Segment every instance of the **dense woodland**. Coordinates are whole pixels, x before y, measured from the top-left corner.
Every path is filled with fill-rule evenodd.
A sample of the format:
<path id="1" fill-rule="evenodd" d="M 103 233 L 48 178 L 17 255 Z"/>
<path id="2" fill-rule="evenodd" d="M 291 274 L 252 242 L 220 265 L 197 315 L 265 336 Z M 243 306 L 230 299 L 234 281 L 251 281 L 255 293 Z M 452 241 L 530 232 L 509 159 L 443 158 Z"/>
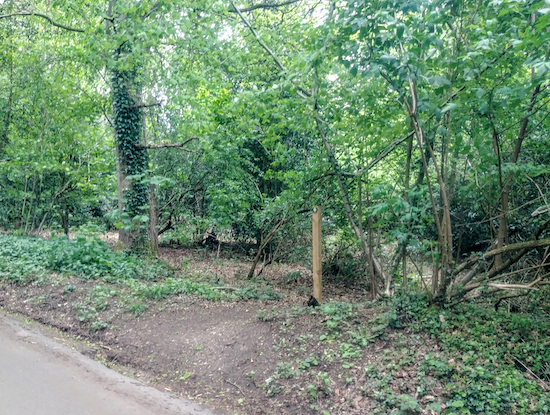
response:
<path id="1" fill-rule="evenodd" d="M 157 314 L 188 295 L 219 303 L 220 310 L 199 305 L 188 329 L 204 315 L 212 325 L 232 314 L 236 322 L 252 309 L 264 325 L 249 321 L 252 338 L 227 331 L 242 348 L 256 354 L 258 337 L 269 339 L 276 321 L 285 321 L 266 351 L 264 369 L 235 367 L 232 382 L 185 365 L 201 350 L 175 338 L 173 354 L 162 348 L 155 354 L 167 356 L 165 365 L 134 350 L 134 364 L 186 393 L 196 387 L 205 400 L 250 414 L 282 413 L 384 413 L 545 414 L 550 412 L 550 69 L 550 2 L 546 0 L 381 0 L 377 1 L 257 0 L 0 0 L 0 305 L 69 331 L 119 347 L 120 327 L 135 327 L 132 347 L 144 330 L 138 316 L 158 317 L 158 330 L 142 343 L 176 335 Z M 309 296 L 311 252 L 311 207 L 322 206 L 324 280 L 333 297 L 318 308 L 304 307 Z M 187 266 L 208 254 L 210 270 L 193 273 Z M 301 269 L 280 275 L 276 287 L 270 269 L 291 264 Z M 228 390 L 225 396 L 209 395 L 201 381 Z M 226 280 L 221 270 L 236 268 L 234 260 L 246 264 Z M 97 237 L 115 234 L 119 240 L 109 246 Z M 261 301 L 282 302 L 264 310 Z M 194 315 L 192 309 L 183 308 L 182 319 Z M 178 370 L 168 377 L 166 367 Z"/>
<path id="2" fill-rule="evenodd" d="M 131 249 L 156 249 L 159 236 L 183 243 L 201 239 L 206 232 L 255 244 L 258 254 L 285 261 L 308 245 L 311 205 L 323 206 L 327 269 L 350 274 L 380 295 L 388 295 L 414 275 L 430 274 L 430 280 L 419 279 L 434 298 L 463 298 L 503 291 L 520 294 L 548 284 L 549 168 L 550 37 L 549 4 L 535 1 L 420 1 L 340 2 L 294 1 L 257 3 L 108 0 L 104 2 L 3 0 L 0 4 L 0 227 L 25 234 L 94 224 L 105 230 L 119 229 L 120 242 Z"/>

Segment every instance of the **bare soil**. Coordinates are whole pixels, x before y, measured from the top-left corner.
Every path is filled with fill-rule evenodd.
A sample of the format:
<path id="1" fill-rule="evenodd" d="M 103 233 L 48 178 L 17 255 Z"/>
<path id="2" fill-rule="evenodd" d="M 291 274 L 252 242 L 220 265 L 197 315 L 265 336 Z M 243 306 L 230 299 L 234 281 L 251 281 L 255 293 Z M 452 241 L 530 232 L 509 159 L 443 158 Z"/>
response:
<path id="1" fill-rule="evenodd" d="M 267 267 L 262 275 L 284 299 L 277 301 L 244 300 L 235 302 L 207 300 L 197 296 L 179 295 L 157 301 L 147 300 L 142 315 L 131 312 L 121 289 L 113 296 L 106 299 L 100 317 L 106 327 L 97 330 L 81 319 L 77 305 L 84 303 L 98 282 L 67 276 L 52 275 L 40 284 L 21 286 L 13 284 L 0 285 L 0 306 L 56 328 L 72 338 L 83 340 L 77 347 L 85 354 L 96 358 L 128 375 L 142 379 L 162 389 L 238 414 L 366 414 L 378 408 L 385 398 L 389 407 L 399 408 L 399 402 L 391 401 L 390 396 L 409 395 L 417 399 L 426 414 L 436 413 L 427 407 L 432 401 L 444 401 L 445 392 L 437 380 L 419 376 L 419 367 L 426 352 L 438 353 L 438 346 L 426 336 L 389 328 L 364 348 L 354 346 L 353 339 L 368 330 L 371 319 L 385 311 L 384 306 L 367 303 L 369 293 L 359 288 L 347 288 L 329 283 L 324 286 L 324 301 L 363 303 L 354 309 L 353 316 L 334 329 L 327 327 L 327 315 L 316 309 L 305 307 L 310 291 L 311 272 L 305 268 L 280 264 Z M 216 250 L 166 247 L 161 249 L 161 257 L 182 273 L 200 272 L 210 279 L 218 279 L 228 286 L 242 286 L 250 264 L 244 257 L 235 261 L 233 254 L 217 256 Z"/>

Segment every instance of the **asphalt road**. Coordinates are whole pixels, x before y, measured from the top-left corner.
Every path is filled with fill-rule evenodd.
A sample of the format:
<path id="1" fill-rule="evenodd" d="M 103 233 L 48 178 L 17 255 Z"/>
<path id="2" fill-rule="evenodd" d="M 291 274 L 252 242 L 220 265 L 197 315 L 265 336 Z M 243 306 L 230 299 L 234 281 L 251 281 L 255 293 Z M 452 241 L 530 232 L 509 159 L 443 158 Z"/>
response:
<path id="1" fill-rule="evenodd" d="M 211 415 L 223 413 L 212 411 L 193 402 L 179 399 L 153 388 L 138 380 L 128 378 L 48 337 L 35 328 L 30 328 L 16 319 L 6 315 L 0 309 L 0 415 Z"/>

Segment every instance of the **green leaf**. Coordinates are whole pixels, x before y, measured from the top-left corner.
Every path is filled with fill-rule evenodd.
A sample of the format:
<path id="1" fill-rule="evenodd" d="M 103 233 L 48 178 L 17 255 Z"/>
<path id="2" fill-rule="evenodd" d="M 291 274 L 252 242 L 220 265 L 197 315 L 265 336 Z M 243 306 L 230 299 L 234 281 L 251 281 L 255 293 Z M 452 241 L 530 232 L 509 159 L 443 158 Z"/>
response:
<path id="1" fill-rule="evenodd" d="M 438 414 L 440 414 L 442 409 L 442 404 L 439 402 L 431 402 L 426 408 L 426 409 L 434 411 Z"/>
<path id="2" fill-rule="evenodd" d="M 405 29 L 405 25 L 403 24 L 398 24 L 396 28 L 397 36 L 400 40 L 403 36 L 403 34 Z"/>
<path id="3" fill-rule="evenodd" d="M 511 92 L 512 91 L 511 88 L 508 87 L 504 87 L 497 90 L 496 89 L 496 93 L 504 95 L 509 95 Z"/>
<path id="4" fill-rule="evenodd" d="M 443 114 L 447 112 L 455 109 L 458 108 L 458 105 L 454 103 L 448 103 L 446 106 L 441 109 L 441 113 Z"/>

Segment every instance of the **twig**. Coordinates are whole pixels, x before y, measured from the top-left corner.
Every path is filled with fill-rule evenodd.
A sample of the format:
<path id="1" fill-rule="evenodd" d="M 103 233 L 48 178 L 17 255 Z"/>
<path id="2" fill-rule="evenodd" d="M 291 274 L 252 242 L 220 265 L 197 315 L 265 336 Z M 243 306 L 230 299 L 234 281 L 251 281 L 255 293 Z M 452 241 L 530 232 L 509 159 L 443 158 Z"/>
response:
<path id="1" fill-rule="evenodd" d="M 226 379 L 225 378 L 225 382 L 235 387 L 239 390 L 242 395 L 245 395 L 241 388 L 236 384 Z"/>
<path id="2" fill-rule="evenodd" d="M 280 3 L 263 3 L 246 8 L 240 10 L 240 12 L 247 12 L 252 11 L 258 9 L 268 9 L 281 7 L 299 2 L 300 0 L 287 0 L 287 1 Z M 237 9 L 232 3 L 233 9 L 228 10 L 230 11 L 228 12 L 235 13 L 239 13 L 239 9 Z"/>
<path id="3" fill-rule="evenodd" d="M 262 47 L 272 58 L 276 65 L 281 71 L 285 72 L 286 68 L 274 53 L 260 38 L 256 31 L 242 13 L 235 5 L 233 1 L 231 0 L 231 4 L 240 17 L 242 22 L 247 26 L 255 38 Z M 295 85 L 298 89 L 297 93 L 301 98 L 311 97 L 311 92 L 299 85 Z"/>
<path id="4" fill-rule="evenodd" d="M 398 145 L 402 143 L 414 135 L 415 131 L 412 131 L 405 136 L 394 141 L 388 145 L 384 151 L 383 151 L 364 168 L 357 171 L 354 175 L 362 176 L 364 172 L 368 171 L 373 168 L 376 164 L 384 158 L 395 149 Z"/>
<path id="5" fill-rule="evenodd" d="M 550 388 L 549 384 L 544 381 L 538 376 L 522 362 L 519 359 L 512 355 L 509 355 L 519 364 L 527 371 L 538 381 L 539 385 L 540 386 L 545 390 L 550 390 Z"/>
<path id="6" fill-rule="evenodd" d="M 25 11 L 17 12 L 5 15 L 0 15 L 0 19 L 13 17 L 16 16 L 35 16 L 40 17 L 47 20 L 52 25 L 56 27 L 64 29 L 70 31 L 83 33 L 85 32 L 83 29 L 66 26 L 55 21 L 50 17 L 44 14 L 35 12 Z"/>

